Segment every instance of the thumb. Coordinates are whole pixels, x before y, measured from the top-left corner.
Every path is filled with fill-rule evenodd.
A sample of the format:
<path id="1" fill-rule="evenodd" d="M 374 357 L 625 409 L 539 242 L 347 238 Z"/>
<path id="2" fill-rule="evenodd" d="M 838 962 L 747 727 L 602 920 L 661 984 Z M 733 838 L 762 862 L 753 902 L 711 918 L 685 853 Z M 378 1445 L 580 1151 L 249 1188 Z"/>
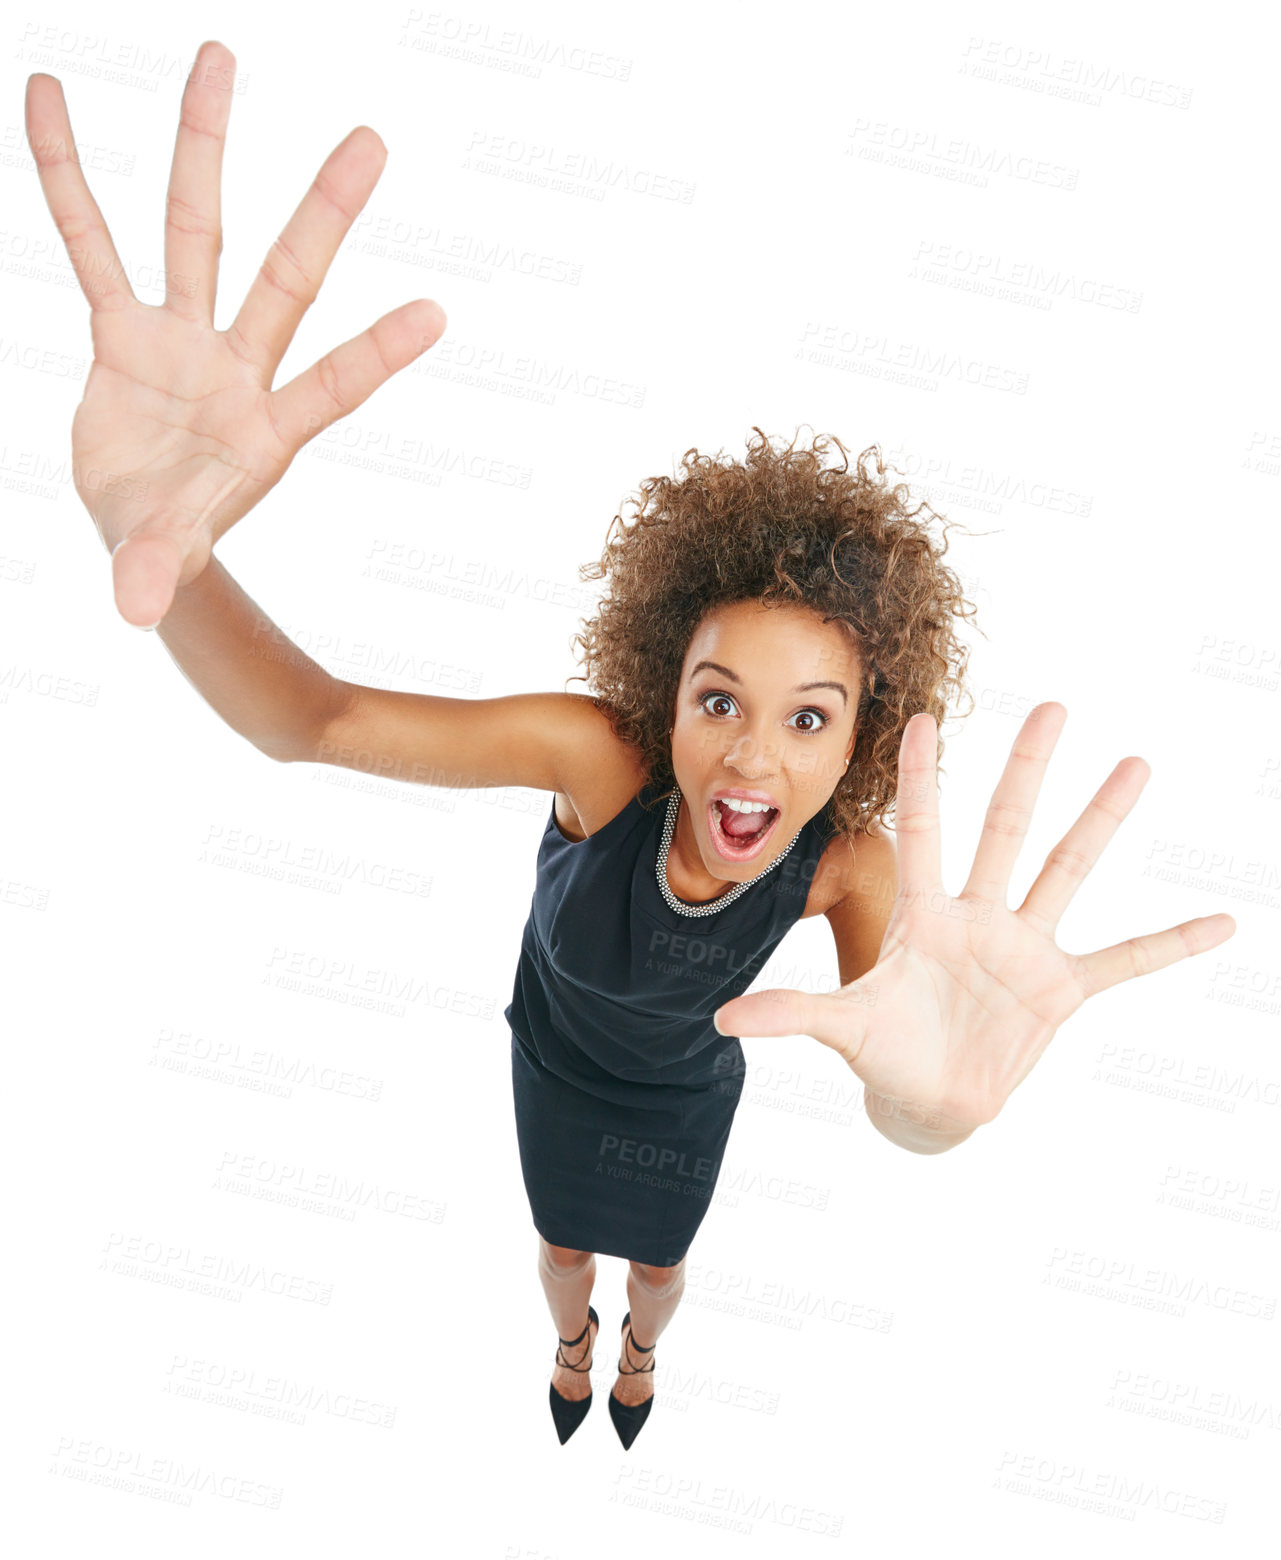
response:
<path id="1" fill-rule="evenodd" d="M 185 560 L 182 544 L 171 531 L 160 529 L 141 529 L 122 539 L 113 549 L 111 555 L 114 594 L 117 607 L 125 621 L 139 628 L 150 629 L 158 625 L 173 602 L 177 583 Z"/>
<path id="2" fill-rule="evenodd" d="M 793 989 L 774 988 L 737 997 L 714 1011 L 713 1022 L 719 1033 L 735 1036 L 760 1037 L 806 1034 L 844 1054 L 856 1051 L 862 1041 L 866 1025 L 866 1011 L 855 986 L 835 993 L 815 994 Z"/>

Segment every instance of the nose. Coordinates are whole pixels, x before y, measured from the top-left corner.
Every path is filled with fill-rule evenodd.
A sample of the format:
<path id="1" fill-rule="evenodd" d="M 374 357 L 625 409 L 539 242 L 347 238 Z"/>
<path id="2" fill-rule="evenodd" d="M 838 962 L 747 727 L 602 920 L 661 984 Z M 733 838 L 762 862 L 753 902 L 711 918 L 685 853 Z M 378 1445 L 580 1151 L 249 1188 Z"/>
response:
<path id="1" fill-rule="evenodd" d="M 746 776 L 758 778 L 773 771 L 776 766 L 777 744 L 766 743 L 764 739 L 749 733 L 743 733 L 733 743 L 725 756 L 725 763 Z"/>

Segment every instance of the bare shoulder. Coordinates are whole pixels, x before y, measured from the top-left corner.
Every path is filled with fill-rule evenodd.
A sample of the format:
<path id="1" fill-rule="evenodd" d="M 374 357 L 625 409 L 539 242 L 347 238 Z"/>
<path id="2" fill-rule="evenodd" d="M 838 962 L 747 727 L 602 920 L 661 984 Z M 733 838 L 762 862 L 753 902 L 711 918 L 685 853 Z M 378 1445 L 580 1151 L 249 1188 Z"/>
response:
<path id="1" fill-rule="evenodd" d="M 638 750 L 617 735 L 607 714 L 589 694 L 565 694 L 560 713 L 567 726 L 561 772 L 561 789 L 555 793 L 556 820 L 565 836 L 578 841 L 595 833 L 625 808 L 641 788 L 647 775 Z"/>
<path id="2" fill-rule="evenodd" d="M 869 832 L 860 834 L 852 841 L 839 834 L 828 843 L 815 871 L 802 918 L 860 906 L 879 917 L 887 917 L 897 892 L 897 863 L 895 839 L 889 831 L 879 827 Z"/>

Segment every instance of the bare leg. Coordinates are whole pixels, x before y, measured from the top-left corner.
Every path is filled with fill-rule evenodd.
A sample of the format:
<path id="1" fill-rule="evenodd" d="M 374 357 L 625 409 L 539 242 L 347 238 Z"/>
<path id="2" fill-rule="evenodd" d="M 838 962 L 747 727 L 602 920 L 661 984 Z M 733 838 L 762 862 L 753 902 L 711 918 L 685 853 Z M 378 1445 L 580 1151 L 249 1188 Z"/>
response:
<path id="1" fill-rule="evenodd" d="M 588 1321 L 587 1309 L 596 1274 L 595 1254 L 552 1245 L 539 1234 L 538 1271 L 559 1338 L 577 1338 Z M 552 1383 L 558 1394 L 571 1402 L 585 1398 L 591 1389 L 590 1372 L 565 1369 L 558 1362 L 553 1370 Z M 578 1346 L 560 1348 L 561 1356 L 575 1366 L 589 1361 L 597 1329 L 593 1324 Z"/>
<path id="2" fill-rule="evenodd" d="M 685 1286 L 686 1264 L 683 1260 L 673 1267 L 659 1267 L 633 1262 L 629 1263 L 627 1290 L 631 1318 L 620 1351 L 620 1361 L 626 1364 L 629 1372 L 640 1370 L 640 1374 L 620 1373 L 612 1389 L 613 1395 L 623 1404 L 639 1404 L 653 1395 L 653 1373 L 643 1369 L 653 1360 L 655 1343 L 677 1308 Z M 650 1347 L 643 1352 L 633 1341 L 633 1328 L 635 1336 Z"/>

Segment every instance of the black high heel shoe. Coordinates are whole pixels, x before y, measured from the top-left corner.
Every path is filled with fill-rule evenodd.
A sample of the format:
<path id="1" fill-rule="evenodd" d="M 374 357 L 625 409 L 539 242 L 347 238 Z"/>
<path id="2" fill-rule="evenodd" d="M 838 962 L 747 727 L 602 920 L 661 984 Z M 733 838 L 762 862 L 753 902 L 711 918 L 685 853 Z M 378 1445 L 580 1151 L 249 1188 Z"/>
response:
<path id="1" fill-rule="evenodd" d="M 576 1400 L 565 1399 L 551 1383 L 549 1387 L 551 1411 L 560 1443 L 564 1445 L 582 1422 L 591 1406 L 592 1394 L 590 1389 L 584 1398 Z M 562 1349 L 576 1346 L 586 1337 L 593 1322 L 599 1327 L 599 1319 L 590 1303 L 588 1309 L 588 1321 L 581 1333 L 573 1340 L 558 1339 L 556 1362 L 565 1368 L 579 1373 L 591 1371 L 591 1350 L 586 1361 L 577 1365 L 571 1365 L 562 1356 Z"/>
<path id="2" fill-rule="evenodd" d="M 653 1394 L 641 1403 L 632 1405 L 625 1404 L 615 1397 L 611 1388 L 608 1403 L 610 1416 L 624 1449 L 629 1449 L 649 1415 L 653 1402 Z M 654 1370 L 655 1362 L 652 1357 L 649 1364 L 640 1368 L 625 1369 L 623 1359 L 619 1363 L 619 1373 L 624 1375 L 648 1373 Z M 623 1319 L 622 1328 L 624 1335 L 624 1352 L 627 1353 L 634 1340 L 630 1335 L 630 1310 Z M 651 1352 L 653 1345 L 648 1350 L 644 1346 L 634 1345 L 639 1352 Z"/>

